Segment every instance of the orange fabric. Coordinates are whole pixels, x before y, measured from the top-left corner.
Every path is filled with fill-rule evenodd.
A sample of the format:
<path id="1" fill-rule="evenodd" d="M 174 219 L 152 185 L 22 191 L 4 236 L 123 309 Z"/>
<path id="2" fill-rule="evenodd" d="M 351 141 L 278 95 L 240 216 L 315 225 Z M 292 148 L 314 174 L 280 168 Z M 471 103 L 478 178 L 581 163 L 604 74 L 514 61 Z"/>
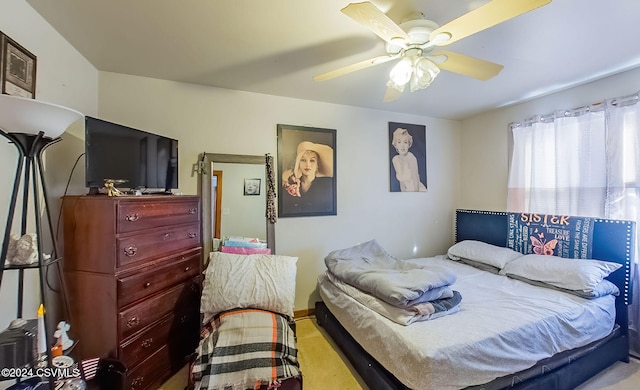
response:
<path id="1" fill-rule="evenodd" d="M 272 342 L 272 343 L 276 343 L 278 339 L 277 333 L 276 316 L 272 314 L 273 329 Z M 272 381 L 277 379 L 277 374 L 275 356 L 275 350 L 273 350 L 272 353 Z"/>

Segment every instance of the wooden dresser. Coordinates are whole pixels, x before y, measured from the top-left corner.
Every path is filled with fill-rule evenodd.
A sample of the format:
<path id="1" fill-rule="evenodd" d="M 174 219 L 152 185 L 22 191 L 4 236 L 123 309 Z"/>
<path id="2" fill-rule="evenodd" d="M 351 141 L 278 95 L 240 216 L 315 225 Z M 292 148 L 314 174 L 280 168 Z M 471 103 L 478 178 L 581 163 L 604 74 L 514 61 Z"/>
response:
<path id="1" fill-rule="evenodd" d="M 185 365 L 185 357 L 194 351 L 199 337 L 199 305 L 201 280 L 202 248 L 199 198 L 195 196 L 140 196 L 112 197 L 98 195 L 94 196 L 66 196 L 63 201 L 64 241 L 64 270 L 71 307 L 71 337 L 79 341 L 71 355 L 77 360 L 95 357 L 110 357 L 120 359 L 126 366 L 126 389 L 141 389 L 156 388 L 165 380 Z"/>

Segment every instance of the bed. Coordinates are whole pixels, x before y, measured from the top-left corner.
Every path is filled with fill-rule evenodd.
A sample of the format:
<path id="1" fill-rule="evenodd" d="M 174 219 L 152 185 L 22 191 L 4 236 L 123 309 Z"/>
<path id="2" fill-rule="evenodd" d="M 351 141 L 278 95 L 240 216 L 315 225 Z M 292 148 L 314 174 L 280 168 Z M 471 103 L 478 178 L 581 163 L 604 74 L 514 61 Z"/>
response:
<path id="1" fill-rule="evenodd" d="M 329 272 L 319 277 L 319 291 L 323 301 L 316 304 L 316 319 L 341 349 L 370 388 L 375 389 L 572 389 L 616 361 L 629 362 L 628 321 L 627 309 L 631 295 L 630 267 L 634 252 L 635 226 L 633 222 L 581 217 L 543 215 L 467 210 L 456 210 L 456 242 L 445 255 L 407 261 L 418 265 L 441 266 L 450 270 L 457 276 L 451 287 L 463 297 L 457 309 L 438 317 L 415 321 L 406 315 L 401 316 L 371 294 L 339 281 Z M 453 249 L 466 248 L 471 243 L 515 254 L 503 262 L 501 252 L 482 265 L 466 258 L 466 251 L 459 257 L 451 254 Z M 576 268 L 575 274 L 583 277 L 583 268 L 590 278 L 592 269 L 600 269 L 602 278 L 590 282 L 597 283 L 597 294 L 588 298 L 575 294 L 573 269 L 553 270 L 555 266 Z"/>
<path id="2" fill-rule="evenodd" d="M 302 379 L 297 354 L 295 326 L 293 315 L 297 257 L 260 254 L 245 255 L 219 252 L 212 252 L 204 275 L 201 308 L 203 319 L 200 341 L 190 368 L 190 388 L 205 390 L 234 390 L 257 389 L 302 390 Z"/>

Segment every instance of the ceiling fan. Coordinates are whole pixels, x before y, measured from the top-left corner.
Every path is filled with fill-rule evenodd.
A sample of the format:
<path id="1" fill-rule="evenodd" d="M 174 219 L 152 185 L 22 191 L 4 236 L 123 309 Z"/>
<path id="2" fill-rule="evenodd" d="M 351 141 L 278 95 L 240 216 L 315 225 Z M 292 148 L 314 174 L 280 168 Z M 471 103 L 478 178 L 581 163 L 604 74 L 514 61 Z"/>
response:
<path id="1" fill-rule="evenodd" d="M 503 69 L 502 65 L 476 58 L 440 49 L 437 47 L 447 45 L 488 28 L 550 3 L 552 0 L 493 0 L 441 26 L 430 20 L 424 18 L 420 15 L 398 25 L 371 2 L 351 3 L 340 11 L 369 29 L 385 41 L 387 54 L 366 60 L 315 76 L 314 81 L 323 81 L 394 60 L 399 60 L 390 73 L 384 98 L 384 102 L 393 101 L 400 97 L 407 83 L 412 91 L 428 87 L 442 69 L 485 81 L 495 76 Z"/>

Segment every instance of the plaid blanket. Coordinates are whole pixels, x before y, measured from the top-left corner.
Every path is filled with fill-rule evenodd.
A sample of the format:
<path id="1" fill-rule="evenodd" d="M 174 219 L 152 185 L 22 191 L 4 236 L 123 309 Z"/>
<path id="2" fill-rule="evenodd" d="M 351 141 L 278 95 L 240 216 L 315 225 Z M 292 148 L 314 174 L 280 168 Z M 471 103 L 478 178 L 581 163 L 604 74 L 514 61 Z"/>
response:
<path id="1" fill-rule="evenodd" d="M 220 313 L 203 327 L 199 345 L 196 351 L 197 356 L 192 369 L 192 377 L 196 389 L 209 390 L 238 390 L 257 389 L 265 385 L 268 389 L 279 387 L 281 381 L 289 378 L 301 376 L 297 355 L 295 328 L 295 323 L 287 317 L 276 313 L 254 309 L 240 309 Z"/>

